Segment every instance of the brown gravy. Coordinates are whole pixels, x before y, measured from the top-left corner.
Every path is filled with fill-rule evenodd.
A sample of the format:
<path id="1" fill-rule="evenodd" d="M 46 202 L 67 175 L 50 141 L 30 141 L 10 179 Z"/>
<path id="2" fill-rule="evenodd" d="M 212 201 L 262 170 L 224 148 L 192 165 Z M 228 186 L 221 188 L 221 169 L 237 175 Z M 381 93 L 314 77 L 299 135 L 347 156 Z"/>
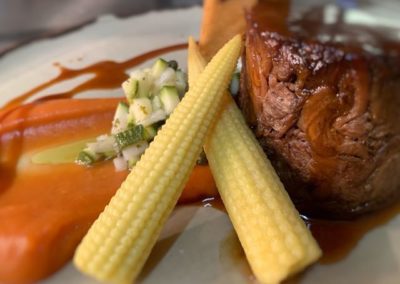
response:
<path id="1" fill-rule="evenodd" d="M 35 87 L 29 91 L 16 97 L 0 108 L 0 123 L 9 116 L 18 112 L 18 118 L 21 131 L 24 129 L 25 120 L 29 116 L 31 109 L 34 109 L 36 104 L 46 100 L 57 99 L 70 98 L 79 93 L 84 91 L 100 89 L 114 89 L 120 87 L 121 83 L 128 77 L 126 70 L 134 67 L 150 59 L 164 54 L 170 52 L 187 48 L 187 43 L 182 43 L 155 49 L 121 62 L 109 61 L 102 61 L 80 69 L 72 69 L 64 67 L 59 64 L 55 64 L 60 70 L 59 75 L 54 78 Z M 10 184 L 14 178 L 15 174 L 15 167 L 21 152 L 22 135 L 18 135 L 14 139 L 11 148 L 5 149 L 0 145 L 0 155 L 7 155 L 7 163 L 0 164 L 0 192 Z M 64 81 L 78 77 L 85 74 L 93 74 L 94 77 L 86 81 L 67 92 L 49 95 L 39 99 L 33 104 L 20 108 L 18 107 L 31 97 L 39 92 Z"/>
<path id="2" fill-rule="evenodd" d="M 110 61 L 102 61 L 80 69 L 69 69 L 58 64 L 54 64 L 59 68 L 60 72 L 58 76 L 42 84 L 23 94 L 8 102 L 2 109 L 9 109 L 18 106 L 34 95 L 43 90 L 61 82 L 87 74 L 93 74 L 94 77 L 86 81 L 67 92 L 51 95 L 41 99 L 50 99 L 69 98 L 81 92 L 90 90 L 103 89 L 114 89 L 120 87 L 121 83 L 128 78 L 126 71 L 128 69 L 136 66 L 150 59 L 164 54 L 170 52 L 187 48 L 187 43 L 182 43 L 153 50 L 140 55 L 122 62 Z"/>
<path id="3" fill-rule="evenodd" d="M 128 60 L 122 62 L 106 61 L 99 62 L 81 69 L 71 69 L 56 65 L 60 68 L 60 73 L 57 77 L 46 82 L 34 88 L 30 91 L 12 100 L 2 108 L 11 111 L 24 102 L 33 95 L 55 84 L 86 74 L 94 74 L 94 77 L 67 92 L 46 97 L 46 99 L 70 98 L 80 92 L 97 89 L 111 89 L 118 88 L 122 82 L 127 78 L 126 70 L 144 62 L 149 59 L 156 57 L 165 53 L 186 48 L 187 44 L 177 44 L 148 52 Z M 315 236 L 324 252 L 324 256 L 321 260 L 321 263 L 332 263 L 340 260 L 347 256 L 356 245 L 361 238 L 371 230 L 384 224 L 399 213 L 400 209 L 400 203 L 390 208 L 353 221 L 339 222 L 305 219 L 308 226 Z M 8 168 L 0 168 L 0 178 L 9 175 Z M 223 208 L 222 204 L 218 199 L 211 203 L 218 208 Z M 14 160 L 18 160 L 18 143 L 14 146 L 17 150 L 12 152 L 15 157 Z M 0 116 L 0 121 L 3 118 L 8 111 L 4 111 Z M 14 164 L 9 168 L 14 168 Z M 28 111 L 25 115 L 29 115 Z"/>
<path id="4" fill-rule="evenodd" d="M 343 259 L 355 248 L 360 240 L 370 231 L 386 224 L 400 213 L 400 204 L 398 201 L 396 204 L 377 212 L 360 217 L 357 219 L 349 221 L 332 221 L 311 219 L 303 218 L 310 229 L 313 235 L 317 240 L 323 252 L 323 256 L 320 260 L 320 263 L 325 264 L 334 263 Z"/>
<path id="5" fill-rule="evenodd" d="M 148 52 L 123 62 L 103 61 L 81 69 L 70 69 L 59 66 L 61 72 L 57 77 L 16 98 L 0 110 L 0 215 L 10 222 L 0 222 L 0 231 L 3 240 L 0 246 L 0 261 L 7 259 L 7 265 L 0 266 L 0 282 L 21 283 L 31 283 L 46 277 L 60 268 L 70 259 L 74 250 L 90 225 L 96 218 L 125 177 L 126 173 L 115 173 L 112 163 L 104 163 L 89 169 L 73 164 L 67 164 L 52 166 L 29 166 L 26 173 L 17 166 L 22 155 L 32 150 L 95 136 L 108 131 L 116 105 L 122 98 L 76 100 L 72 98 L 77 93 L 88 90 L 118 88 L 127 77 L 126 70 L 153 58 L 169 52 L 185 48 L 187 44 L 178 44 Z M 186 187 L 191 189 L 183 191 L 180 201 L 198 200 L 197 193 L 212 195 L 216 192 L 214 181 L 208 167 L 196 167 L 191 176 Z M 38 92 L 60 82 L 77 77 L 83 74 L 94 74 L 93 78 L 65 93 L 51 95 L 28 104 L 22 104 L 29 98 Z M 22 236 L 32 248 L 19 244 L 16 236 Z M 43 208 L 40 213 L 32 214 L 37 208 Z M 82 201 L 91 203 L 82 205 Z M 99 180 L 101 185 L 94 182 Z"/>
<path id="6" fill-rule="evenodd" d="M 322 263 L 331 263 L 339 261 L 348 255 L 362 237 L 371 230 L 386 223 L 400 212 L 400 204 L 390 208 L 361 218 L 357 220 L 339 222 L 309 219 L 305 218 L 307 224 L 315 236 L 324 252 L 324 256 L 321 260 Z M 71 97 L 80 92 L 88 90 L 99 89 L 111 89 L 119 87 L 122 81 L 126 79 L 126 69 L 133 67 L 149 59 L 168 52 L 185 48 L 187 44 L 180 44 L 155 50 L 123 62 L 105 61 L 97 63 L 81 69 L 70 69 L 60 66 L 61 73 L 55 78 L 37 87 L 8 103 L 5 108 L 17 106 L 36 93 L 62 81 L 77 77 L 83 74 L 95 74 L 95 77 L 68 92 L 47 97 L 52 99 L 64 97 Z M 219 208 L 223 208 L 222 202 L 213 201 L 213 205 Z M 2 176 L 10 173 L 1 168 Z M 15 155 L 13 156 L 18 156 L 16 151 L 12 151 Z"/>
<path id="7" fill-rule="evenodd" d="M 400 213 L 400 202 L 397 203 L 387 208 L 371 214 L 363 216 L 357 219 L 349 221 L 339 221 L 312 219 L 302 215 L 303 219 L 317 241 L 323 252 L 323 256 L 318 262 L 322 264 L 330 264 L 340 261 L 348 256 L 362 238 L 372 230 L 380 227 L 386 224 Z M 219 198 L 208 198 L 203 200 L 201 205 L 205 207 L 211 206 L 219 210 L 226 212 L 226 210 L 221 199 Z"/>
<path id="8" fill-rule="evenodd" d="M 400 43 L 398 35 L 398 28 L 380 25 L 375 22 L 362 21 L 354 16 L 354 10 L 361 13 L 365 7 L 365 17 L 369 17 L 368 10 L 372 6 L 379 5 L 379 2 L 375 3 L 364 3 L 361 1 L 356 1 L 359 3 L 339 3 L 342 1 L 330 1 L 330 3 L 321 3 L 318 1 L 309 1 L 299 6 L 299 1 L 283 0 L 279 1 L 271 0 L 259 0 L 259 3 L 252 10 L 252 15 L 262 30 L 273 32 L 286 36 L 303 39 L 307 41 L 316 41 L 336 46 L 347 51 L 362 51 L 374 55 L 380 55 L 386 57 L 396 57 L 400 56 Z"/>

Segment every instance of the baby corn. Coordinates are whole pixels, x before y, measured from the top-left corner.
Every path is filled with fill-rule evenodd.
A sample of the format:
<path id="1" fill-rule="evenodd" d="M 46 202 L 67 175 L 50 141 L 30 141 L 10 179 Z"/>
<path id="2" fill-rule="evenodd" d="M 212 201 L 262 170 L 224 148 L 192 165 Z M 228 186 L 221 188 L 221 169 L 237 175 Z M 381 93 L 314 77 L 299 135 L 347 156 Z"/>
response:
<path id="1" fill-rule="evenodd" d="M 211 61 L 177 107 L 153 141 L 150 146 L 102 213 L 92 226 L 77 250 L 74 259 L 75 265 L 83 272 L 103 281 L 114 283 L 131 283 L 138 275 L 158 237 L 164 223 L 174 207 L 201 150 L 207 132 L 216 116 L 224 91 L 227 87 L 241 50 L 242 42 L 241 36 L 238 35 L 226 44 Z"/>
<path id="2" fill-rule="evenodd" d="M 273 168 L 245 122 L 238 108 L 230 96 L 226 93 L 225 97 L 228 102 L 224 105 L 218 120 L 208 135 L 205 144 L 205 151 L 221 197 L 237 233 L 251 267 L 258 280 L 262 283 L 278 283 L 316 261 L 320 257 L 321 252 L 316 242 L 300 217 Z M 189 39 L 189 80 L 195 83 L 205 64 L 193 39 Z"/>

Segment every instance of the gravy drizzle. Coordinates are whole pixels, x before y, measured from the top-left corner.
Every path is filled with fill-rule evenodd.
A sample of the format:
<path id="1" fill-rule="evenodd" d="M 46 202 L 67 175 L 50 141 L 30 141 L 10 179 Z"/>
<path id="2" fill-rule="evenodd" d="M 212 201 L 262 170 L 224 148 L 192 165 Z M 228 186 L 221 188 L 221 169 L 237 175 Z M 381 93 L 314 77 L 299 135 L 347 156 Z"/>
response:
<path id="1" fill-rule="evenodd" d="M 352 220 L 346 221 L 322 220 L 308 218 L 302 214 L 302 219 L 303 219 L 317 241 L 323 253 L 322 257 L 319 261 L 320 264 L 326 265 L 338 262 L 346 258 L 357 245 L 360 240 L 372 230 L 383 226 L 389 222 L 400 213 L 400 202 L 398 202 L 389 207 Z M 226 213 L 226 210 L 221 199 L 219 198 L 207 198 L 202 201 L 201 206 L 208 207 L 212 207 Z"/>
<path id="2" fill-rule="evenodd" d="M 61 70 L 58 76 L 44 83 L 17 97 L 10 101 L 0 109 L 0 122 L 16 110 L 20 110 L 20 121 L 18 129 L 19 134 L 14 137 L 14 141 L 6 148 L 2 144 L 0 139 L 0 156 L 4 156 L 6 161 L 0 164 L 0 193 L 6 190 L 15 178 L 16 172 L 16 166 L 21 154 L 22 141 L 23 137 L 21 133 L 24 126 L 24 118 L 28 117 L 30 110 L 35 105 L 32 104 L 23 108 L 18 108 L 28 99 L 39 92 L 61 82 L 78 77 L 85 74 L 94 74 L 94 77 L 86 81 L 67 92 L 49 95 L 45 97 L 39 98 L 36 102 L 53 99 L 70 98 L 81 92 L 90 90 L 103 89 L 114 89 L 120 87 L 122 82 L 128 78 L 126 70 L 143 63 L 148 60 L 166 53 L 187 48 L 187 43 L 181 43 L 153 50 L 134 57 L 122 62 L 117 62 L 108 60 L 99 62 L 80 69 L 72 69 L 64 67 L 59 64 L 54 64 Z M 0 132 L 0 138 L 2 137 Z"/>
<path id="3" fill-rule="evenodd" d="M 303 217 L 308 227 L 318 242 L 323 252 L 323 256 L 320 260 L 320 264 L 328 264 L 337 262 L 347 257 L 356 246 L 361 239 L 370 231 L 386 224 L 400 213 L 400 202 L 398 202 L 389 207 L 360 217 L 354 220 L 346 221 L 335 221 L 325 220 L 309 219 Z"/>
<path id="4" fill-rule="evenodd" d="M 111 61 L 109 60 L 99 62 L 80 69 L 72 69 L 64 67 L 59 64 L 54 64 L 59 68 L 60 72 L 58 76 L 40 85 L 8 102 L 4 107 L 0 109 L 3 113 L 0 117 L 0 123 L 2 118 L 19 106 L 34 95 L 41 91 L 61 82 L 78 77 L 85 74 L 93 74 L 94 77 L 80 84 L 69 91 L 57 94 L 53 94 L 39 99 L 39 101 L 51 99 L 70 98 L 81 92 L 90 90 L 103 89 L 114 89 L 120 87 L 121 83 L 128 78 L 126 70 L 134 67 L 150 59 L 161 55 L 170 52 L 187 48 L 187 43 L 182 43 L 153 50 L 122 62 Z M 344 259 L 352 250 L 362 238 L 366 234 L 371 230 L 387 223 L 400 212 L 400 203 L 391 207 L 360 218 L 352 221 L 327 221 L 310 219 L 304 218 L 308 226 L 321 247 L 324 253 L 320 263 L 325 264 L 333 263 Z M 0 194 L 12 180 L 15 174 L 15 163 L 7 165 L 0 165 L 0 180 L 4 181 L 0 189 Z M 209 204 L 221 210 L 226 210 L 218 197 Z M 287 13 L 288 5 L 289 1 L 285 1 L 274 4 L 280 6 L 280 11 Z M 16 140 L 15 147 L 12 152 L 14 162 L 18 160 L 19 153 L 18 148 L 19 144 Z M 278 21 L 282 17 L 276 17 L 277 21 L 275 25 L 280 30 L 284 30 L 284 24 Z M 259 9 L 263 12 L 267 9 Z M 0 154 L 2 149 L 0 144 Z"/>
<path id="5" fill-rule="evenodd" d="M 128 78 L 126 71 L 128 69 L 136 66 L 150 59 L 161 55 L 170 52 L 187 48 L 187 43 L 182 43 L 153 50 L 122 62 L 111 61 L 107 60 L 96 63 L 80 69 L 72 69 L 64 67 L 59 64 L 54 64 L 59 68 L 60 72 L 58 76 L 42 84 L 23 94 L 8 102 L 2 109 L 11 109 L 20 105 L 28 99 L 39 92 L 48 88 L 58 83 L 87 74 L 93 74 L 94 77 L 73 88 L 72 90 L 63 93 L 50 95 L 39 100 L 50 99 L 70 98 L 81 92 L 90 90 L 101 89 L 114 89 L 120 87 L 121 83 Z"/>

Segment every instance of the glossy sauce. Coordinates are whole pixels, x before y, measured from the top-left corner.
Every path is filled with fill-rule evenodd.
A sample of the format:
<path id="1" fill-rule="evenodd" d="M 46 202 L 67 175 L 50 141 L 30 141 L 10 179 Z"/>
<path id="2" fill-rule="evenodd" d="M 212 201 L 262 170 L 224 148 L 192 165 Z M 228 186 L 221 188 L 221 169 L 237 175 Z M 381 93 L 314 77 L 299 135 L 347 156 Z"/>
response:
<path id="1" fill-rule="evenodd" d="M 42 279 L 58 269 L 71 258 L 76 246 L 94 220 L 103 209 L 127 175 L 127 171 L 116 172 L 111 161 L 100 163 L 88 168 L 71 163 L 52 165 L 32 164 L 30 160 L 33 155 L 41 150 L 71 142 L 98 136 L 109 131 L 110 125 L 116 106 L 120 99 L 89 99 L 83 100 L 59 99 L 30 104 L 19 107 L 2 120 L 0 127 L 1 166 L 10 170 L 2 173 L 0 184 L 0 246 L 0 283 L 25 283 Z M 216 188 L 208 166 L 197 166 L 193 171 L 179 201 L 186 202 L 197 200 L 203 196 L 216 195 Z"/>
<path id="2" fill-rule="evenodd" d="M 277 33 L 281 35 L 297 38 L 340 46 L 343 50 L 356 52 L 361 51 L 374 55 L 391 56 L 400 56 L 400 38 L 398 34 L 398 27 L 392 26 L 384 25 L 376 21 L 366 20 L 364 18 L 372 17 L 368 13 L 371 8 L 369 5 L 375 6 L 380 4 L 378 2 L 374 4 L 357 1 L 357 3 L 344 3 L 345 1 L 330 1 L 330 4 L 323 4 L 316 1 L 308 1 L 306 4 L 301 1 L 281 0 L 282 1 L 268 0 L 260 0 L 258 4 L 252 9 L 253 16 L 260 27 L 260 30 L 264 30 Z"/>
<path id="3" fill-rule="evenodd" d="M 330 221 L 304 218 L 307 225 L 318 242 L 323 252 L 323 256 L 320 260 L 320 264 L 327 264 L 334 263 L 343 259 L 348 256 L 362 238 L 370 231 L 386 224 L 400 213 L 400 204 L 398 201 L 396 204 L 382 210 L 363 216 L 351 221 Z"/>
<path id="4" fill-rule="evenodd" d="M 400 213 L 400 201 L 395 204 L 385 209 L 358 218 L 350 221 L 335 221 L 329 220 L 311 219 L 305 216 L 301 216 L 317 241 L 323 252 L 322 256 L 318 263 L 328 265 L 342 260 L 348 256 L 357 245 L 362 238 L 372 230 L 383 226 L 389 222 Z M 201 206 L 208 207 L 212 207 L 225 212 L 226 210 L 221 199 L 219 198 L 208 198 L 202 201 Z M 246 256 L 242 255 L 243 259 Z"/>
<path id="5" fill-rule="evenodd" d="M 46 147 L 93 136 L 108 131 L 110 119 L 112 119 L 118 99 L 100 99 L 98 100 L 57 100 L 23 106 L 17 109 L 1 121 L 0 130 L 1 167 L 8 172 L 2 172 L 0 191 L 0 283 L 25 283 L 39 280 L 60 268 L 72 255 L 74 249 L 91 224 L 126 176 L 126 172 L 115 173 L 112 163 L 106 163 L 90 168 L 81 167 L 75 164 L 51 165 L 37 165 L 30 163 L 31 154 Z"/>
<path id="6" fill-rule="evenodd" d="M 59 269 L 71 258 L 76 246 L 125 178 L 128 171 L 116 172 L 111 161 L 101 163 L 89 168 L 73 164 L 41 165 L 31 163 L 31 157 L 41 150 L 71 142 L 94 137 L 109 132 L 111 122 L 117 105 L 121 98 L 76 100 L 68 98 L 81 91 L 95 89 L 109 89 L 119 87 L 126 77 L 126 70 L 149 59 L 171 51 L 186 48 L 186 43 L 152 51 L 121 63 L 109 61 L 102 62 L 77 70 L 62 68 L 60 75 L 12 101 L 0 111 L 0 221 L 0 283 L 29 283 L 42 279 Z M 208 166 L 196 166 L 180 198 L 180 202 L 190 202 L 199 198 L 216 194 L 216 187 Z M 27 99 L 39 91 L 58 83 L 88 73 L 95 74 L 94 78 L 78 86 L 70 92 L 46 97 L 32 103 L 20 105 Z"/>
<path id="7" fill-rule="evenodd" d="M 389 62 L 400 62 L 400 38 L 398 32 L 398 28 L 385 26 L 378 22 L 374 21 L 369 22 L 361 19 L 362 11 L 366 12 L 364 16 L 368 17 L 367 12 L 380 3 L 363 3 L 363 1 L 333 1 L 329 4 L 324 5 L 317 1 L 261 0 L 252 10 L 251 16 L 256 24 L 255 28 L 260 31 L 276 32 L 280 35 L 297 39 L 303 39 L 310 43 L 315 41 L 335 46 L 339 46 L 342 50 L 356 53 L 361 52 L 369 55 L 390 58 Z M 331 221 L 303 218 L 323 250 L 323 256 L 319 263 L 326 264 L 333 263 L 341 260 L 347 256 L 362 238 L 366 234 L 371 230 L 385 224 L 400 213 L 400 204 L 398 201 L 395 205 L 351 221 Z M 320 101 L 318 105 L 323 105 Z M 314 110 L 319 108 L 315 106 Z"/>
<path id="8" fill-rule="evenodd" d="M 92 74 L 95 76 L 67 92 L 47 96 L 46 99 L 70 98 L 79 93 L 90 90 L 109 89 L 115 89 L 120 87 L 122 82 L 128 78 L 126 71 L 130 68 L 134 67 L 152 58 L 155 58 L 169 52 L 185 49 L 188 45 L 184 43 L 165 47 L 148 52 L 122 62 L 108 61 L 102 61 L 80 69 L 71 69 L 64 67 L 59 64 L 54 64 L 59 68 L 60 72 L 58 76 L 40 85 L 10 101 L 2 109 L 8 109 L 19 105 L 34 95 L 43 90 L 61 82 L 79 77 L 79 76 L 87 74 Z"/>
<path id="9" fill-rule="evenodd" d="M 183 43 L 165 47 L 150 51 L 122 62 L 108 61 L 99 62 L 80 69 L 71 69 L 64 67 L 59 64 L 55 64 L 60 70 L 59 75 L 52 79 L 11 100 L 4 106 L 0 110 L 0 122 L 4 124 L 4 120 L 12 116 L 15 121 L 19 121 L 18 127 L 23 129 L 26 124 L 26 121 L 30 119 L 30 113 L 39 102 L 49 100 L 70 98 L 81 92 L 90 90 L 111 89 L 119 88 L 122 82 L 127 79 L 128 75 L 126 73 L 127 69 L 134 67 L 152 58 L 154 58 L 166 53 L 187 48 L 187 44 Z M 86 74 L 94 74 L 92 78 L 80 84 L 71 90 L 65 93 L 49 95 L 39 99 L 31 105 L 24 107 L 18 108 L 28 99 L 39 92 L 59 83 L 79 77 Z M 14 139 L 11 147 L 4 152 L 3 146 L 0 146 L 0 155 L 8 154 L 7 165 L 0 164 L 0 179 L 4 185 L 11 181 L 14 175 L 15 164 L 20 154 L 20 145 L 22 141 L 19 134 Z M 0 134 L 5 130 L 0 129 Z M 0 193 L 3 186 L 0 186 Z"/>
<path id="10" fill-rule="evenodd" d="M 12 198 L 9 188 L 19 182 L 27 187 L 42 179 L 47 181 L 51 184 L 58 182 L 53 178 L 46 178 L 54 173 L 41 171 L 45 174 L 32 179 L 32 175 L 21 176 L 17 174 L 17 163 L 21 155 L 29 149 L 46 145 L 48 141 L 57 144 L 65 140 L 67 136 L 52 136 L 51 132 L 46 132 L 45 138 L 46 142 L 38 140 L 28 147 L 24 139 L 24 134 L 29 127 L 40 126 L 41 120 L 31 119 L 36 105 L 45 104 L 46 100 L 71 98 L 79 92 L 100 89 L 111 89 L 118 88 L 127 77 L 126 70 L 144 62 L 151 58 L 156 57 L 168 52 L 185 48 L 187 44 L 180 44 L 155 50 L 123 62 L 107 61 L 100 62 L 81 69 L 70 69 L 57 65 L 61 73 L 56 77 L 9 102 L 0 113 L 0 122 L 4 125 L 4 121 L 18 122 L 6 130 L 0 130 L 1 139 L 0 150 L 1 161 L 0 168 L 0 208 L 8 203 Z M 113 176 L 113 184 L 101 198 L 94 209 L 82 200 L 79 206 L 88 206 L 90 212 L 85 216 L 78 216 L 81 221 L 77 227 L 67 227 L 77 223 L 71 222 L 60 229 L 58 239 L 68 244 L 58 249 L 66 251 L 61 258 L 50 254 L 45 258 L 35 262 L 43 261 L 45 265 L 32 266 L 32 261 L 24 264 L 12 263 L 0 269 L 0 274 L 7 273 L 7 269 L 15 269 L 14 275 L 10 276 L 12 281 L 23 282 L 40 279 L 59 269 L 72 255 L 74 248 L 93 220 L 124 178 L 126 173 L 115 174 L 111 163 L 88 169 L 72 165 L 65 166 L 71 168 L 68 173 L 81 172 L 80 183 L 88 177 L 93 177 L 96 173 L 101 176 L 109 177 Z M 341 260 L 348 255 L 362 237 L 370 230 L 386 223 L 399 213 L 400 205 L 350 222 L 335 222 L 312 220 L 305 220 L 324 251 L 324 256 L 320 263 L 330 263 Z M 22 103 L 37 93 L 60 82 L 80 76 L 84 74 L 94 74 L 94 77 L 67 92 L 50 96 L 26 107 L 19 107 Z M 215 193 L 215 185 L 209 188 L 205 186 L 213 183 L 208 167 L 203 167 L 197 172 L 198 176 L 189 182 L 189 186 L 197 189 L 193 191 L 185 191 L 182 200 L 187 201 L 196 199 L 200 195 L 208 196 Z M 287 18 L 290 5 L 290 1 L 273 1 L 272 7 L 277 5 L 282 14 L 276 13 L 269 13 L 265 7 L 258 9 L 275 20 L 274 25 L 278 32 L 289 34 L 286 22 L 281 20 Z M 22 216 L 29 216 L 35 210 L 42 210 L 32 205 L 30 210 L 24 208 L 17 223 L 22 227 L 31 221 Z M 53 192 L 43 189 L 43 197 L 47 205 L 52 208 L 51 204 L 56 203 L 53 199 Z M 99 121 L 111 121 L 112 113 L 111 109 L 104 110 L 104 114 Z M 55 209 L 79 211 L 72 203 Z M 76 188 L 76 182 L 71 182 L 61 188 L 64 193 L 72 188 Z M 89 116 L 84 115 L 85 109 L 82 113 L 72 115 L 73 118 L 84 117 L 81 121 L 87 121 Z M 22 196 L 26 197 L 34 195 L 27 195 L 23 192 L 15 198 L 15 202 Z M 57 219 L 66 219 L 55 214 L 52 220 L 57 223 Z M 5 212 L 5 218 L 12 219 L 12 213 Z M 74 130 L 64 133 L 72 136 L 67 139 L 74 137 Z M 212 205 L 223 208 L 220 202 L 216 201 Z M 3 243 L 0 236 L 0 251 L 7 243 Z M 60 205 L 64 203 L 64 199 L 56 197 Z M 67 121 L 61 114 L 59 122 Z M 78 119 L 74 129 L 81 127 Z M 101 132 L 109 128 L 102 124 Z M 7 142 L 12 131 L 12 143 Z M 11 222 L 7 222 L 10 228 L 15 228 Z M 86 185 L 86 190 L 90 190 L 90 186 Z M 36 187 L 43 187 L 41 182 Z M 29 230 L 35 231 L 32 225 Z M 96 115 L 102 115 L 100 110 Z M 42 135 L 37 130 L 36 135 Z M 96 179 L 90 178 L 91 183 Z M 65 130 L 66 124 L 61 129 Z M 54 119 L 52 123 L 58 122 Z"/>

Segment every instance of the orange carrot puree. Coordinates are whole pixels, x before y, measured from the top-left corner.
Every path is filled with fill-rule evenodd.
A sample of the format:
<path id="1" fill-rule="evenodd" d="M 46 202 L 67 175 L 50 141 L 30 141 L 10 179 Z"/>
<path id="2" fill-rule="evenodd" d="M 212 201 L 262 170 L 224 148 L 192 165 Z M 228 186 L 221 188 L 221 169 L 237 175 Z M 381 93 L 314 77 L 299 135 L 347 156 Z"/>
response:
<path id="1" fill-rule="evenodd" d="M 87 168 L 73 164 L 45 165 L 35 165 L 30 162 L 30 155 L 36 151 L 58 145 L 96 136 L 108 132 L 115 108 L 120 99 L 95 99 L 85 100 L 62 99 L 24 105 L 13 110 L 0 112 L 0 265 L 0 283 L 26 283 L 40 280 L 61 268 L 72 256 L 75 248 L 90 226 L 126 177 L 127 172 L 115 172 L 112 162 L 106 162 Z M 180 201 L 189 201 L 216 194 L 216 188 L 208 166 L 197 166 L 185 188 Z"/>

